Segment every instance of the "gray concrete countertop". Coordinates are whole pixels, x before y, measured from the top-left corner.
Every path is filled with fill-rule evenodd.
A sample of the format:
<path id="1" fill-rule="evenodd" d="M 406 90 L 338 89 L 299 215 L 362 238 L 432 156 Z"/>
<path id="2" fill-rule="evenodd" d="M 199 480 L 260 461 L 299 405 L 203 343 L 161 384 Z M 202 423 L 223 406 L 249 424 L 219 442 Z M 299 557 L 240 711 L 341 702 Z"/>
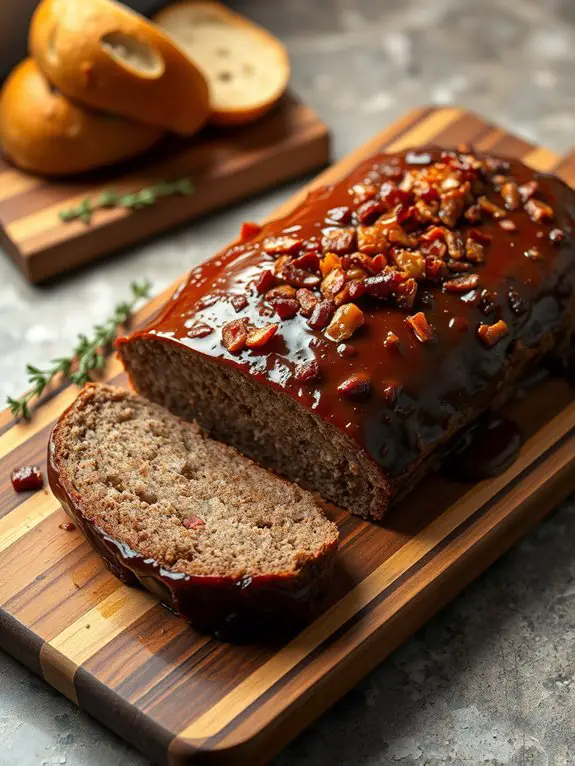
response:
<path id="1" fill-rule="evenodd" d="M 456 764 L 504 766 L 574 766 L 575 753 L 575 502 L 562 506 L 277 758 L 276 766 L 338 764 L 345 766 L 376 765 L 429 766 Z M 293 87 L 333 128 L 335 156 L 344 155 L 409 108 L 424 103 L 455 103 L 478 111 L 507 128 L 562 153 L 575 143 L 575 2 L 569 0 L 292 0 L 237 0 L 234 4 L 277 33 L 287 44 L 293 60 Z M 149 276 L 158 290 L 232 237 L 242 219 L 259 219 L 294 189 L 283 187 L 265 197 L 224 212 L 43 288 L 29 287 L 5 257 L 0 259 L 0 396 L 20 393 L 25 384 L 25 362 L 40 364 L 69 350 L 77 334 L 105 317 L 134 277 Z M 0 652 L 0 765 L 5 766 L 115 766 L 140 766 L 149 762 L 72 706 L 24 668 Z"/>

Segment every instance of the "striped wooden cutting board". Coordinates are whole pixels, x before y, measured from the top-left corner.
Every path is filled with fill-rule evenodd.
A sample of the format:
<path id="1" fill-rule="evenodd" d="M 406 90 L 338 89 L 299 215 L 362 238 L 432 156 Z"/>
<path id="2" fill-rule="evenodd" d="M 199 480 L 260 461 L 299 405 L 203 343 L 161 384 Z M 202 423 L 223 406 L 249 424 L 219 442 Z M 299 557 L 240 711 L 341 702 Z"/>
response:
<path id="1" fill-rule="evenodd" d="M 316 114 L 292 95 L 287 95 L 273 111 L 252 125 L 231 129 L 212 128 L 191 139 L 166 138 L 157 149 L 128 163 L 74 180 L 43 180 L 19 170 L 0 157 L 0 245 L 11 257 L 30 282 L 40 282 L 104 255 L 145 240 L 169 228 L 324 166 L 329 160 L 329 130 Z M 159 200 L 153 206 L 134 212 L 121 208 L 99 210 L 88 225 L 78 220 L 64 223 L 58 214 L 88 197 L 95 199 L 102 190 L 112 188 L 121 193 L 133 192 L 162 180 L 172 180 L 184 177 L 192 178 L 196 192 L 189 196 L 173 196 Z"/>
<path id="2" fill-rule="evenodd" d="M 564 381 L 554 379 L 538 384 L 526 398 L 507 407 L 510 416 L 521 424 L 526 439 L 519 458 L 502 476 L 474 485 L 454 484 L 439 476 L 431 477 L 380 525 L 370 524 L 335 508 L 328 510 L 341 529 L 342 545 L 329 609 L 298 636 L 285 644 L 232 646 L 196 632 L 146 593 L 125 587 L 107 572 L 79 533 L 60 530 L 66 516 L 48 491 L 18 497 L 10 487 L 9 474 L 12 467 L 37 461 L 44 467 L 49 428 L 78 390 L 63 386 L 38 408 L 30 425 L 14 425 L 7 413 L 0 415 L 0 552 L 0 645 L 103 723 L 161 764 L 257 764 L 265 762 L 495 559 L 575 487 L 575 405 L 572 391 Z M 529 144 L 454 108 L 413 111 L 314 182 L 333 180 L 379 146 L 397 150 L 430 142 L 450 146 L 465 142 L 480 148 L 523 157 L 529 164 L 543 170 L 555 169 L 575 184 L 575 158 L 559 161 L 551 152 Z M 109 360 L 106 379 L 125 383 L 117 360 Z M 137 320 L 142 323 L 166 296 L 160 296 L 142 311 Z"/>

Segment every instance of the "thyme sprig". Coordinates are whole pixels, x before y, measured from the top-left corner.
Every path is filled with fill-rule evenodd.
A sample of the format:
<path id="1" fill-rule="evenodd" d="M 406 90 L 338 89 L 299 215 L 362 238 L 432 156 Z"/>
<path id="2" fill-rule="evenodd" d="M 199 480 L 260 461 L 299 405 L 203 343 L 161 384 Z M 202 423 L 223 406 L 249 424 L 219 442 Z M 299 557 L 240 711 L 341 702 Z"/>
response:
<path id="1" fill-rule="evenodd" d="M 95 198 L 86 197 L 78 205 L 59 211 L 59 217 L 64 223 L 79 219 L 86 224 L 90 224 L 92 215 L 98 209 L 121 207 L 134 211 L 152 205 L 160 198 L 178 194 L 184 196 L 190 195 L 196 190 L 190 178 L 184 177 L 173 181 L 161 181 L 155 184 L 130 193 L 121 194 L 113 189 L 104 190 Z"/>
<path id="2" fill-rule="evenodd" d="M 119 327 L 125 324 L 140 301 L 150 296 L 151 283 L 146 280 L 140 282 L 134 282 L 130 285 L 132 296 L 130 300 L 122 302 L 116 306 L 112 315 L 103 323 L 95 326 L 91 338 L 81 333 L 70 356 L 54 358 L 44 370 L 29 364 L 26 368 L 30 390 L 19 399 L 8 397 L 7 403 L 14 417 L 30 418 L 29 404 L 32 398 L 40 396 L 55 377 L 61 374 L 73 383 L 82 386 L 89 380 L 92 373 L 105 367 L 106 354 L 115 338 Z"/>

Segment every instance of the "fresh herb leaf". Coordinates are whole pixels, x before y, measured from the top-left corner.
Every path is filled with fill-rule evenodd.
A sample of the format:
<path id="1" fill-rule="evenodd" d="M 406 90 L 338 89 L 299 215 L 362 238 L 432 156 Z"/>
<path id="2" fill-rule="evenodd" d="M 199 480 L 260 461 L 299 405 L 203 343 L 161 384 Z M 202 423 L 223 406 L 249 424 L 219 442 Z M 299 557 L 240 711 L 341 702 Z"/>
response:
<path id="1" fill-rule="evenodd" d="M 150 205 L 154 204 L 156 200 L 156 196 L 153 188 L 148 188 L 140 191 L 138 195 L 139 200 L 146 205 Z"/>
<path id="2" fill-rule="evenodd" d="M 102 324 L 96 325 L 91 338 L 83 334 L 79 334 L 76 344 L 70 356 L 53 359 L 47 369 L 43 370 L 30 364 L 26 368 L 30 390 L 19 399 L 8 397 L 7 404 L 14 417 L 30 418 L 29 404 L 32 398 L 40 396 L 57 375 L 62 375 L 78 385 L 83 385 L 90 380 L 91 373 L 105 367 L 106 354 L 115 338 L 120 325 L 125 324 L 139 302 L 150 297 L 151 283 L 146 280 L 131 283 L 131 299 L 117 305 L 111 317 Z"/>
<path id="3" fill-rule="evenodd" d="M 178 194 L 185 195 L 189 195 L 193 193 L 195 189 L 194 186 L 189 178 L 184 178 L 175 182 L 176 190 Z"/>
<path id="4" fill-rule="evenodd" d="M 113 207 L 117 205 L 119 200 L 119 195 L 115 190 L 111 189 L 102 192 L 96 200 L 96 206 L 103 208 L 108 208 Z"/>
<path id="5" fill-rule="evenodd" d="M 122 206 L 128 208 L 134 208 L 136 204 L 137 197 L 135 193 L 129 193 L 131 194 L 122 195 L 119 201 Z"/>
<path id="6" fill-rule="evenodd" d="M 134 211 L 152 205 L 160 198 L 178 194 L 187 196 L 195 192 L 195 188 L 190 178 L 184 177 L 171 182 L 167 181 L 160 181 L 152 185 L 130 193 L 120 194 L 113 189 L 104 190 L 93 200 L 87 197 L 77 205 L 59 212 L 60 219 L 64 222 L 79 220 L 89 225 L 93 213 L 99 209 L 121 207 Z"/>

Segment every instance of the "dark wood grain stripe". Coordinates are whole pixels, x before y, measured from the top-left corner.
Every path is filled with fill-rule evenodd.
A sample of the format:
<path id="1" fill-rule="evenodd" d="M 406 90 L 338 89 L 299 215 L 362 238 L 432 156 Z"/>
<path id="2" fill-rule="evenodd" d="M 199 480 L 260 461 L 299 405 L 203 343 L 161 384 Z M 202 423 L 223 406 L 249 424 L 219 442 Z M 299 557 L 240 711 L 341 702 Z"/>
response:
<path id="1" fill-rule="evenodd" d="M 163 727 L 128 701 L 116 696 L 111 704 L 110 692 L 107 686 L 83 668 L 79 668 L 75 680 L 78 704 L 90 715 L 145 754 L 147 758 L 159 764 L 165 764 L 169 744 L 172 738 L 172 729 Z"/>
<path id="2" fill-rule="evenodd" d="M 40 653 L 43 640 L 26 626 L 5 611 L 0 610 L 0 647 L 41 677 Z"/>
<path id="3" fill-rule="evenodd" d="M 210 637 L 197 632 L 184 621 L 162 606 L 158 604 L 112 641 L 107 644 L 82 665 L 85 670 L 97 677 L 117 694 L 129 700 L 134 704 L 171 674 L 175 669 L 192 667 L 205 652 L 211 651 L 213 641 Z M 145 708 L 139 701 L 138 707 Z"/>

